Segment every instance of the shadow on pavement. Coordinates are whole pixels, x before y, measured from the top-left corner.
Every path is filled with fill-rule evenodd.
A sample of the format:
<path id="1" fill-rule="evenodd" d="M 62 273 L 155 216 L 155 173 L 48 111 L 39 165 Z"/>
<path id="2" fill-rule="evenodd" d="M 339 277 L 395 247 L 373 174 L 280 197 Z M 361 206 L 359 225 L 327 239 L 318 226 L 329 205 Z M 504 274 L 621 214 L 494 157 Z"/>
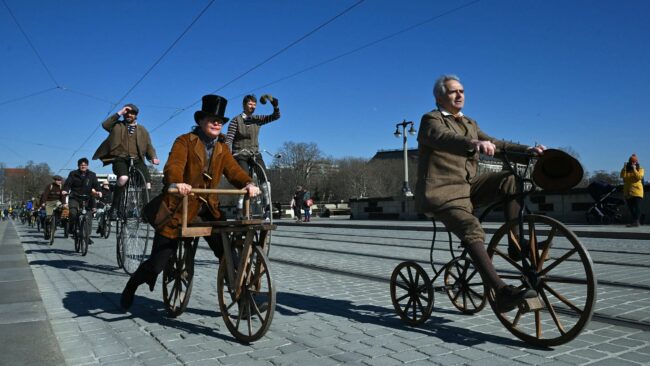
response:
<path id="1" fill-rule="evenodd" d="M 193 334 L 198 334 L 230 341 L 237 341 L 228 332 L 226 326 L 218 327 L 217 323 L 220 319 L 220 313 L 215 311 L 196 309 L 189 309 L 182 315 L 187 319 L 201 317 L 201 323 L 215 324 L 214 328 L 185 321 L 169 317 L 163 307 L 162 301 L 148 298 L 136 295 L 135 301 L 129 312 L 124 312 L 119 305 L 121 293 L 103 292 L 72 291 L 67 293 L 63 300 L 63 307 L 75 314 L 75 318 L 84 317 L 93 317 L 108 322 L 113 322 L 136 318 L 152 323 Z M 142 287 L 138 291 L 149 291 Z"/>
<path id="2" fill-rule="evenodd" d="M 324 298 L 294 293 L 278 292 L 277 296 L 276 311 L 282 315 L 295 316 L 306 313 L 323 313 L 349 319 L 361 323 L 372 324 L 400 330 L 406 330 L 436 337 L 445 341 L 467 346 L 471 346 L 487 342 L 496 343 L 513 346 L 529 346 L 520 340 L 496 336 L 454 326 L 446 325 L 450 320 L 432 315 L 426 322 L 418 327 L 409 327 L 402 322 L 392 309 L 373 305 L 358 305 L 346 300 Z"/>
<path id="3" fill-rule="evenodd" d="M 53 268 L 67 269 L 73 271 L 85 271 L 110 275 L 126 276 L 123 272 L 115 266 L 111 265 L 92 265 L 82 260 L 64 259 L 59 260 L 36 260 L 28 262 L 31 265 L 37 265 L 55 267 Z"/>

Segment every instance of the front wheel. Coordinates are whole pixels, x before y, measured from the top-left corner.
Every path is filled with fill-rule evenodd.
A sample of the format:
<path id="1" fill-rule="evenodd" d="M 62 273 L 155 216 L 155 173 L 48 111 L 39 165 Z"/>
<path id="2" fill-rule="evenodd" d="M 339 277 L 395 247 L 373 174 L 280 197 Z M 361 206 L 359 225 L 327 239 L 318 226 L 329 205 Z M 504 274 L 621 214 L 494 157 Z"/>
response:
<path id="1" fill-rule="evenodd" d="M 82 256 L 86 256 L 88 252 L 88 247 L 90 243 L 90 237 L 92 229 L 92 221 L 89 217 L 85 216 L 82 220 L 80 224 L 81 224 L 80 233 L 81 238 L 80 242 L 81 248 L 80 246 Z"/>
<path id="2" fill-rule="evenodd" d="M 508 236 L 518 231 L 518 223 L 516 219 L 503 225 L 494 235 L 488 247 L 488 253 L 503 280 L 512 285 L 519 287 L 528 282 L 538 293 L 542 307 L 528 311 L 521 307 L 505 313 L 495 313 L 504 326 L 515 336 L 531 344 L 548 347 L 566 343 L 576 338 L 589 322 L 592 316 L 596 299 L 596 278 L 591 257 L 574 233 L 557 220 L 541 215 L 525 215 L 524 219 L 524 238 L 518 242 L 530 245 L 527 257 L 531 267 L 529 273 L 525 272 L 521 261 L 512 260 L 508 254 Z M 495 309 L 492 291 L 487 294 L 491 305 Z"/>
<path id="3" fill-rule="evenodd" d="M 57 224 L 55 215 L 53 214 L 50 219 L 49 218 L 47 222 L 49 223 L 48 230 L 49 242 L 50 246 L 53 245 L 54 237 L 56 229 Z"/>
<path id="4" fill-rule="evenodd" d="M 270 327 L 274 315 L 276 300 L 276 293 L 272 277 L 269 268 L 269 261 L 260 246 L 253 246 L 251 253 L 244 265 L 242 281 L 239 298 L 236 297 L 236 286 L 230 284 L 227 278 L 227 264 L 220 261 L 217 277 L 217 292 L 220 311 L 227 327 L 232 335 L 241 342 L 253 342 L 262 337 Z M 239 264 L 237 250 L 233 250 L 231 263 Z M 235 270 L 235 279 L 238 272 Z"/>

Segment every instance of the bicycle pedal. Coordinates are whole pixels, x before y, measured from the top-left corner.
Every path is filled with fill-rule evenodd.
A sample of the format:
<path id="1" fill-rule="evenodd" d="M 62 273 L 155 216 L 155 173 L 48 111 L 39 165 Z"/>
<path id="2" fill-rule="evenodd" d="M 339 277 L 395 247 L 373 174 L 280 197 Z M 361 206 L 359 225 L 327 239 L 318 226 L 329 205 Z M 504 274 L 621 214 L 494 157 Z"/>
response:
<path id="1" fill-rule="evenodd" d="M 523 302 L 519 304 L 519 309 L 523 312 L 525 313 L 533 311 L 540 310 L 544 307 L 542 301 L 538 298 L 540 297 L 534 297 L 532 298 L 526 298 Z"/>

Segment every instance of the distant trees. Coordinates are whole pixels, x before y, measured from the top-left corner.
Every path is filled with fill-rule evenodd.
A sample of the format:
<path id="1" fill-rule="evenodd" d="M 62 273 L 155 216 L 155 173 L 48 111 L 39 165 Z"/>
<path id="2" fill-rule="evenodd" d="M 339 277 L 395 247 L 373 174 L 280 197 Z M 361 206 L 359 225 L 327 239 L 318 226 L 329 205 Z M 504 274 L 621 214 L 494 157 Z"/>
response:
<path id="1" fill-rule="evenodd" d="M 28 161 L 24 167 L 17 167 L 21 170 L 6 170 L 6 165 L 0 162 L 0 168 L 2 172 L 0 180 L 0 187 L 2 187 L 2 201 L 8 204 L 10 200 L 14 203 L 25 201 L 34 198 L 39 199 L 46 185 L 52 181 L 52 171 L 47 163 L 36 163 L 32 161 Z"/>
<path id="2" fill-rule="evenodd" d="M 387 196 L 394 196 L 400 194 L 404 177 L 402 160 L 383 160 L 371 161 L 367 159 L 350 157 L 335 159 L 324 155 L 315 143 L 305 143 L 285 142 L 277 153 L 282 157 L 274 159 L 270 165 L 267 173 L 272 184 L 273 201 L 289 203 L 297 185 L 301 185 L 308 189 L 318 201 L 346 201 L 351 198 Z M 412 190 L 415 186 L 416 165 L 410 162 L 409 167 L 409 179 Z"/>

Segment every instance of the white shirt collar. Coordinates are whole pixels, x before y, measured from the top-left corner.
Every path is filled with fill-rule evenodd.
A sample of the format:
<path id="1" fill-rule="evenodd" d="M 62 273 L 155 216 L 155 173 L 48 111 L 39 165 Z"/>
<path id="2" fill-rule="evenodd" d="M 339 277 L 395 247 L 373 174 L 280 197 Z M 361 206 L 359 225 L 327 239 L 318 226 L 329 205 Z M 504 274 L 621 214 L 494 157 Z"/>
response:
<path id="1" fill-rule="evenodd" d="M 441 108 L 439 108 L 440 112 L 444 115 L 442 116 L 454 116 L 451 113 Z M 460 112 L 459 110 L 457 118 L 458 117 L 462 117 L 464 116 L 461 110 Z"/>

